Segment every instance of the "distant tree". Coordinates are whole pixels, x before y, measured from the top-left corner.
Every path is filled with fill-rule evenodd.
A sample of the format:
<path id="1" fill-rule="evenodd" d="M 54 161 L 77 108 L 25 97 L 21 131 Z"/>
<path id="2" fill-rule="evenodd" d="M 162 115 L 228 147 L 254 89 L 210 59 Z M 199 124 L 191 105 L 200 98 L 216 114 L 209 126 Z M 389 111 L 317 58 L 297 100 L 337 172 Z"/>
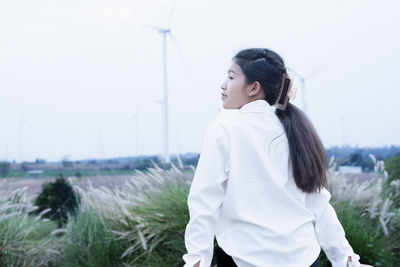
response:
<path id="1" fill-rule="evenodd" d="M 71 167 L 73 166 L 73 162 L 68 159 L 68 157 L 66 157 L 62 159 L 62 166 L 65 168 Z"/>
<path id="2" fill-rule="evenodd" d="M 10 163 L 6 161 L 0 161 L 0 173 L 1 177 L 6 177 L 9 173 L 10 167 Z"/>
<path id="3" fill-rule="evenodd" d="M 36 159 L 35 159 L 34 163 L 37 164 L 43 164 L 47 162 L 43 159 L 38 158 Z"/>
<path id="4" fill-rule="evenodd" d="M 125 164 L 120 168 L 123 170 L 130 170 L 131 169 L 130 164 Z"/>
<path id="5" fill-rule="evenodd" d="M 389 181 L 393 180 L 400 179 L 400 153 L 396 156 L 385 160 L 385 169 L 387 170 L 389 177 Z"/>
<path id="6" fill-rule="evenodd" d="M 27 171 L 28 169 L 28 163 L 26 162 L 22 162 L 21 166 L 21 170 L 23 171 Z"/>
<path id="7" fill-rule="evenodd" d="M 362 164 L 361 164 L 363 172 L 372 172 L 374 169 L 374 162 L 373 164 L 372 160 L 368 159 L 367 160 L 363 160 Z"/>
<path id="8" fill-rule="evenodd" d="M 349 155 L 356 153 L 361 154 L 364 161 L 369 161 L 369 154 L 373 154 L 378 160 L 383 160 L 388 158 L 393 157 L 400 153 L 400 146 L 380 147 L 362 147 L 364 148 L 346 146 L 342 147 L 334 146 L 335 147 L 326 148 L 326 155 L 328 160 L 333 156 L 338 160 L 346 161 L 349 160 Z"/>
<path id="9" fill-rule="evenodd" d="M 183 162 L 186 165 L 190 165 L 197 166 L 199 158 L 200 155 L 195 156 L 197 157 L 193 157 L 188 159 L 184 159 Z"/>
<path id="10" fill-rule="evenodd" d="M 352 153 L 351 155 L 350 153 L 349 160 L 349 165 L 358 166 L 362 165 L 363 159 L 362 155 L 359 153 Z"/>

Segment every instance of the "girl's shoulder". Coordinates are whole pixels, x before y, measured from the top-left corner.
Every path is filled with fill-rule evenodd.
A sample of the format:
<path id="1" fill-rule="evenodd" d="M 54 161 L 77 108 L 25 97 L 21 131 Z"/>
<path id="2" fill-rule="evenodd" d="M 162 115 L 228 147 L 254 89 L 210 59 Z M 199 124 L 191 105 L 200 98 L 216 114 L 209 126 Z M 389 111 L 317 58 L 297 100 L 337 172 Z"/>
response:
<path id="1" fill-rule="evenodd" d="M 214 126 L 224 130 L 224 131 L 228 132 L 232 131 L 233 128 L 236 128 L 239 122 L 239 113 L 237 109 L 222 109 L 218 114 L 212 123 Z"/>
<path id="2" fill-rule="evenodd" d="M 239 114 L 239 110 L 237 109 L 222 109 L 218 114 L 216 118 L 216 120 L 227 120 L 232 119 L 238 115 Z"/>

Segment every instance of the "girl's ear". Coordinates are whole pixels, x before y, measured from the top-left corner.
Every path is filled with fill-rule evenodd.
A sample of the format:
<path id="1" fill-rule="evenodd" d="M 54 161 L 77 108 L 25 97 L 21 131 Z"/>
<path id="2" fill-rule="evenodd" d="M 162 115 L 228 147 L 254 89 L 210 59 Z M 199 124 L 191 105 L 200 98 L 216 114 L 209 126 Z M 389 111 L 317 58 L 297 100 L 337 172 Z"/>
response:
<path id="1" fill-rule="evenodd" d="M 257 81 L 253 82 L 255 83 L 250 84 L 247 90 L 247 93 L 249 97 L 255 96 L 255 95 L 259 94 L 260 90 L 262 90 L 260 83 Z"/>

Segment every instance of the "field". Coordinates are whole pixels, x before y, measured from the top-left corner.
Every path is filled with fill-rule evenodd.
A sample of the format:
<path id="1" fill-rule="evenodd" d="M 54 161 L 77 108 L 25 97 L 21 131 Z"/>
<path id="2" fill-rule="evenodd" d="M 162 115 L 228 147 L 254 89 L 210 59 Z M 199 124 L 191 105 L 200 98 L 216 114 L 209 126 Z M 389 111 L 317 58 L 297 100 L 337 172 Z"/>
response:
<path id="1" fill-rule="evenodd" d="M 74 185 L 77 185 L 83 189 L 87 189 L 90 182 L 94 189 L 95 188 L 105 187 L 112 190 L 116 188 L 120 189 L 124 186 L 126 181 L 130 179 L 134 179 L 138 176 L 132 171 L 130 171 L 130 174 L 125 174 L 121 175 L 117 174 L 111 175 L 102 175 L 102 174 L 78 178 L 74 176 L 70 176 L 69 178 Z M 0 191 L 7 191 L 9 192 L 19 188 L 27 187 L 27 194 L 32 195 L 40 192 L 43 184 L 49 182 L 53 181 L 56 179 L 51 177 L 45 178 L 13 178 L 5 178 L 0 180 Z M 345 176 L 348 180 L 349 183 L 355 182 L 360 183 L 371 180 L 373 177 L 374 173 L 362 173 L 358 174 L 346 174 Z M 188 175 L 188 179 L 191 179 L 190 175 Z"/>
<path id="2" fill-rule="evenodd" d="M 82 198 L 78 216 L 70 219 L 59 228 L 55 222 L 43 217 L 32 217 L 28 213 L 32 208 L 32 198 L 41 191 L 42 185 L 55 178 L 8 178 L 0 180 L 0 250 L 0 266 L 116 266 L 120 267 L 133 266 L 183 266 L 182 256 L 186 251 L 184 244 L 184 230 L 189 218 L 187 207 L 187 197 L 194 169 L 189 170 L 175 167 L 170 170 L 157 168 L 128 175 L 96 175 L 79 178 L 71 176 L 67 177 Z M 360 254 L 362 263 L 367 263 L 376 266 L 399 266 L 400 217 L 399 206 L 400 191 L 388 183 L 381 163 L 374 173 L 343 175 L 333 171 L 334 167 L 329 171 L 328 188 L 332 195 L 332 203 L 345 230 L 347 237 L 355 252 Z M 330 266 L 323 251 L 321 251 L 320 267 Z"/>
<path id="3" fill-rule="evenodd" d="M 135 178 L 135 175 L 104 175 L 100 176 L 91 176 L 82 178 L 70 177 L 69 178 L 74 185 L 77 185 L 83 189 L 87 189 L 90 183 L 96 188 L 105 187 L 113 190 L 113 189 L 117 188 L 121 189 L 124 185 L 127 180 Z M 55 178 L 8 178 L 0 180 L 0 191 L 11 191 L 20 188 L 27 187 L 27 194 L 32 195 L 40 192 L 44 183 L 50 182 L 55 180 Z"/>
<path id="4" fill-rule="evenodd" d="M 87 189 L 90 183 L 95 188 L 99 188 L 104 187 L 112 190 L 117 188 L 120 189 L 124 186 L 126 181 L 133 179 L 138 176 L 137 172 L 130 170 L 125 171 L 90 171 L 82 172 L 82 176 L 80 179 L 73 175 L 74 171 L 52 171 L 44 173 L 43 178 L 26 178 L 25 172 L 15 173 L 10 177 L 0 179 L 0 191 L 12 191 L 16 189 L 26 187 L 26 192 L 30 195 L 32 195 L 40 192 L 43 184 L 54 181 L 56 176 L 61 173 L 75 185 L 76 185 L 83 189 Z M 190 170 L 181 170 L 185 174 L 190 181 L 192 179 Z M 141 174 L 146 174 L 146 171 L 142 171 Z"/>

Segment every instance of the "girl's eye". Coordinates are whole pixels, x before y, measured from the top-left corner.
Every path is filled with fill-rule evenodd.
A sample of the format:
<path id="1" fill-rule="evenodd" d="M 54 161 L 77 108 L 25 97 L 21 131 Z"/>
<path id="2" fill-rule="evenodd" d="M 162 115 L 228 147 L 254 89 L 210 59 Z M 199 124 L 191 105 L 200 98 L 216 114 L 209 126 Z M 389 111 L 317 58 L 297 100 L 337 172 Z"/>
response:
<path id="1" fill-rule="evenodd" d="M 227 77 L 231 80 L 234 78 L 229 76 Z"/>

